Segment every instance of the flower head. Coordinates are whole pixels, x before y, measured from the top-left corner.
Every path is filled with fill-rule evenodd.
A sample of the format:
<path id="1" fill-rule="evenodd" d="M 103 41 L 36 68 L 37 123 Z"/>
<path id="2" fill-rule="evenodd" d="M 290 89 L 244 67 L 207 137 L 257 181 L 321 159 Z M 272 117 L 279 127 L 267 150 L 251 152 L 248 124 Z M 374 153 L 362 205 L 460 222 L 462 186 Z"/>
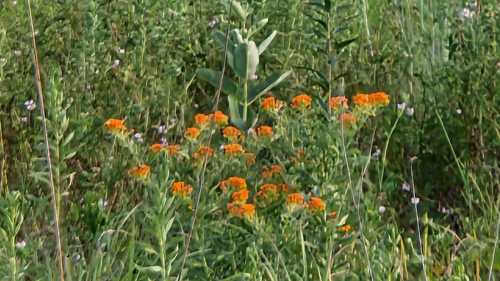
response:
<path id="1" fill-rule="evenodd" d="M 209 116 L 208 115 L 199 113 L 200 114 L 196 114 L 194 118 L 197 125 L 201 127 L 202 126 L 206 125 L 209 120 Z"/>
<path id="2" fill-rule="evenodd" d="M 241 189 L 245 189 L 247 186 L 246 180 L 244 178 L 238 177 L 236 177 L 232 176 L 234 177 L 230 177 L 227 179 L 228 185 L 234 188 Z"/>
<path id="3" fill-rule="evenodd" d="M 28 111 L 32 111 L 36 108 L 36 104 L 34 100 L 32 99 L 30 100 L 29 100 L 25 102 L 24 103 L 25 106 Z"/>
<path id="4" fill-rule="evenodd" d="M 275 174 L 279 174 L 282 173 L 282 169 L 283 170 L 281 166 L 277 164 L 273 164 L 273 165 L 266 167 L 265 166 L 262 170 L 262 177 L 266 178 L 270 178 L 274 176 Z"/>
<path id="5" fill-rule="evenodd" d="M 231 196 L 232 202 L 241 203 L 246 203 L 246 202 L 248 199 L 249 195 L 249 191 L 246 189 L 241 189 L 241 190 L 233 192 Z"/>
<path id="6" fill-rule="evenodd" d="M 344 126 L 349 126 L 355 123 L 356 122 L 356 118 L 353 113 L 345 112 L 347 113 L 342 113 L 339 117 L 339 119 Z"/>
<path id="7" fill-rule="evenodd" d="M 254 217 L 255 213 L 255 205 L 251 204 L 230 203 L 226 205 L 229 212 L 230 215 L 235 217 L 242 218 L 252 219 Z"/>
<path id="8" fill-rule="evenodd" d="M 307 108 L 311 106 L 312 99 L 309 95 L 302 93 L 293 98 L 292 101 L 291 106 L 294 108 Z"/>
<path id="9" fill-rule="evenodd" d="M 236 143 L 234 144 L 230 144 L 224 145 L 224 150 L 226 155 L 234 155 L 239 154 L 244 152 L 243 148 L 240 144 L 236 144 Z"/>
<path id="10" fill-rule="evenodd" d="M 193 155 L 194 158 L 199 160 L 205 158 L 203 157 L 208 157 L 206 158 L 213 156 L 214 152 L 215 151 L 211 148 L 207 146 L 203 146 L 199 148 Z"/>
<path id="11" fill-rule="evenodd" d="M 264 98 L 261 102 L 261 106 L 263 110 L 269 111 L 278 110 L 282 107 L 284 103 L 281 101 L 272 96 L 271 96 Z"/>
<path id="12" fill-rule="evenodd" d="M 170 144 L 172 145 L 167 145 L 166 148 L 167 152 L 169 156 L 173 156 L 173 155 L 177 154 L 181 147 L 180 145 L 176 144 Z"/>
<path id="13" fill-rule="evenodd" d="M 116 119 L 109 119 L 105 122 L 105 126 L 107 130 L 113 133 L 122 133 L 126 131 L 127 129 L 125 125 L 124 124 L 124 120 Z"/>
<path id="14" fill-rule="evenodd" d="M 260 137 L 272 137 L 273 133 L 273 128 L 269 126 L 265 125 L 264 125 L 257 128 L 257 135 Z"/>
<path id="15" fill-rule="evenodd" d="M 358 106 L 366 106 L 370 104 L 369 94 L 358 93 L 352 98 L 354 104 Z"/>
<path id="16" fill-rule="evenodd" d="M 153 144 L 150 146 L 150 150 L 155 153 L 158 153 L 163 150 L 164 146 L 164 145 L 160 143 L 155 143 L 157 144 Z"/>
<path id="17" fill-rule="evenodd" d="M 308 202 L 308 208 L 313 212 L 321 212 L 325 210 L 326 206 L 325 202 L 320 198 L 318 197 L 311 197 Z"/>
<path id="18" fill-rule="evenodd" d="M 373 93 L 372 93 L 368 96 L 370 105 L 375 106 L 385 106 L 389 104 L 389 96 L 384 92 L 375 92 Z"/>
<path id="19" fill-rule="evenodd" d="M 287 196 L 287 207 L 292 210 L 296 209 L 298 207 L 302 207 L 304 203 L 304 196 L 300 193 L 292 193 Z"/>
<path id="20" fill-rule="evenodd" d="M 228 120 L 229 120 L 228 116 L 224 114 L 224 113 L 220 111 L 216 111 L 211 115 L 211 119 L 218 125 L 224 125 L 228 124 Z"/>
<path id="21" fill-rule="evenodd" d="M 232 139 L 239 138 L 237 137 L 241 136 L 241 131 L 238 129 L 232 126 L 228 126 L 223 129 L 223 135 L 225 138 Z"/>
<path id="22" fill-rule="evenodd" d="M 333 97 L 330 97 L 329 100 L 329 107 L 332 109 L 337 109 L 342 107 L 346 109 L 348 108 L 348 101 L 346 97 L 344 96 L 337 96 Z"/>
<path id="23" fill-rule="evenodd" d="M 278 186 L 274 184 L 263 184 L 258 191 L 255 196 L 255 199 L 259 201 L 263 201 L 265 203 L 271 202 L 278 198 L 279 193 L 278 192 Z"/>
<path id="24" fill-rule="evenodd" d="M 184 183 L 186 182 L 181 181 L 177 181 L 172 184 L 171 189 L 172 193 L 176 196 L 178 196 L 182 198 L 184 198 L 188 197 L 191 193 L 193 189 L 191 185 Z"/>
<path id="25" fill-rule="evenodd" d="M 128 173 L 129 175 L 134 177 L 143 179 L 148 177 L 150 173 L 151 167 L 146 164 L 141 164 L 141 165 L 134 167 L 128 170 Z"/>
<path id="26" fill-rule="evenodd" d="M 351 230 L 352 232 L 352 227 L 348 224 L 344 224 L 346 225 L 341 226 L 337 229 L 339 229 L 339 231 L 346 233 L 350 232 Z"/>
<path id="27" fill-rule="evenodd" d="M 200 130 L 199 129 L 194 127 L 191 127 L 186 129 L 185 136 L 190 139 L 193 140 L 197 139 L 200 134 Z"/>

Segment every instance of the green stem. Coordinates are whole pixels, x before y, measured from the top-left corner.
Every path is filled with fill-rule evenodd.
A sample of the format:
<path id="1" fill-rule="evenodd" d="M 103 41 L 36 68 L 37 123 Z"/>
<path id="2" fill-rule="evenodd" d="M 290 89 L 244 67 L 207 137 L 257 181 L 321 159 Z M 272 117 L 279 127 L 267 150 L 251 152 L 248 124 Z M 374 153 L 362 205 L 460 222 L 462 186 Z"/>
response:
<path id="1" fill-rule="evenodd" d="M 244 98 L 243 116 L 243 120 L 246 124 L 248 112 L 248 82 L 246 79 L 243 84 Z"/>
<path id="2" fill-rule="evenodd" d="M 379 192 L 381 192 L 385 169 L 386 157 L 389 144 L 392 136 L 395 130 L 400 119 L 404 113 L 404 111 L 400 111 L 402 112 L 399 112 L 398 116 L 392 127 L 386 142 L 385 145 L 382 158 L 381 168 L 381 172 L 379 178 Z"/>

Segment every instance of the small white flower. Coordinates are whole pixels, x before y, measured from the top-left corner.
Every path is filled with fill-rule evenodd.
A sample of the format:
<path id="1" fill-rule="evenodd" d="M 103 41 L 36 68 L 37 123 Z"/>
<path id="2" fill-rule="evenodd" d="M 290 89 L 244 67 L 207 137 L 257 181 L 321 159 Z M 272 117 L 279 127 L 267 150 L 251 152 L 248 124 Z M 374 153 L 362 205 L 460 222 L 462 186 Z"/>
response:
<path id="1" fill-rule="evenodd" d="M 457 114 L 461 115 L 462 114 L 462 110 L 459 108 L 457 108 L 456 111 Z"/>
<path id="2" fill-rule="evenodd" d="M 254 81 L 258 79 L 258 76 L 255 74 L 253 74 L 251 75 L 249 80 Z"/>
<path id="3" fill-rule="evenodd" d="M 412 107 L 407 107 L 405 110 L 405 114 L 410 117 L 414 115 L 414 108 Z"/>
<path id="4" fill-rule="evenodd" d="M 21 56 L 22 53 L 21 50 L 16 49 L 16 50 L 13 51 L 14 55 L 17 56 Z"/>
<path id="5" fill-rule="evenodd" d="M 381 153 L 381 151 L 378 147 L 375 151 L 376 152 L 373 152 L 371 157 L 375 160 L 378 160 Z"/>
<path id="6" fill-rule="evenodd" d="M 81 258 L 80 254 L 75 254 L 73 257 L 73 262 L 78 262 Z"/>
<path id="7" fill-rule="evenodd" d="M 134 140 L 140 143 L 143 143 L 144 141 L 141 133 L 135 133 L 133 136 Z"/>
<path id="8" fill-rule="evenodd" d="M 117 51 L 119 54 L 124 54 L 125 53 L 125 49 L 121 48 L 118 48 Z"/>
<path id="9" fill-rule="evenodd" d="M 158 134 L 163 134 L 166 130 L 166 126 L 164 125 L 160 125 L 157 130 Z"/>
<path id="10" fill-rule="evenodd" d="M 199 106 L 199 105 L 195 103 L 193 106 L 194 108 L 198 108 Z"/>
<path id="11" fill-rule="evenodd" d="M 216 18 L 214 18 L 208 22 L 208 27 L 212 29 L 213 28 L 218 24 L 218 22 Z"/>
<path id="12" fill-rule="evenodd" d="M 467 7 L 463 9 L 459 12 L 459 16 L 461 20 L 470 19 L 474 16 L 474 11 L 472 11 L 468 8 Z"/>
<path id="13" fill-rule="evenodd" d="M 27 123 L 28 122 L 28 118 L 26 116 L 22 116 L 24 117 L 20 117 L 22 118 L 20 119 L 22 123 Z"/>
<path id="14" fill-rule="evenodd" d="M 440 212 L 444 214 L 451 214 L 451 209 L 450 209 L 443 207 L 441 209 L 440 207 Z"/>
<path id="15" fill-rule="evenodd" d="M 220 151 L 224 150 L 224 145 L 221 145 L 219 148 L 219 150 L 222 150 Z"/>
<path id="16" fill-rule="evenodd" d="M 36 107 L 35 101 L 32 99 L 27 101 L 24 104 L 27 110 L 29 111 L 33 111 Z"/>
<path id="17" fill-rule="evenodd" d="M 160 143 L 164 145 L 168 145 L 168 143 L 167 138 L 163 137 L 160 139 Z"/>
<path id="18" fill-rule="evenodd" d="M 384 206 L 379 206 L 379 209 L 378 210 L 380 214 L 381 214 L 385 213 L 386 209 L 386 207 Z"/>
<path id="19" fill-rule="evenodd" d="M 26 244 L 25 240 L 22 240 L 20 241 L 15 244 L 16 248 L 21 249 L 25 248 Z"/>
<path id="20" fill-rule="evenodd" d="M 16 6 L 17 5 L 17 1 L 15 0 L 13 0 L 12 3 L 13 6 Z"/>
<path id="21" fill-rule="evenodd" d="M 411 203 L 416 205 L 419 204 L 420 200 L 420 198 L 416 197 L 412 197 L 411 199 Z"/>
<path id="22" fill-rule="evenodd" d="M 108 201 L 101 198 L 101 199 L 98 200 L 98 205 L 100 209 L 105 209 L 108 205 Z"/>
<path id="23" fill-rule="evenodd" d="M 120 65 L 120 61 L 119 59 L 115 59 L 112 64 L 111 67 L 112 68 L 116 68 Z"/>
<path id="24" fill-rule="evenodd" d="M 407 105 L 404 101 L 403 103 L 397 104 L 397 109 L 400 111 L 404 111 L 406 108 Z"/>
<path id="25" fill-rule="evenodd" d="M 410 185 L 406 182 L 405 181 L 402 185 L 402 190 L 405 191 L 409 192 L 411 189 Z"/>

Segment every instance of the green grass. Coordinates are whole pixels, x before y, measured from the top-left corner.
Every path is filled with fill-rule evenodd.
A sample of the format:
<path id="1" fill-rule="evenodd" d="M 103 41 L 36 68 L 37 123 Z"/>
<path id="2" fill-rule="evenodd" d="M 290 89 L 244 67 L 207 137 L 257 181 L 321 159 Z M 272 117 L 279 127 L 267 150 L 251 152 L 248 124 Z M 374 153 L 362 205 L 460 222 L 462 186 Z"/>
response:
<path id="1" fill-rule="evenodd" d="M 475 1 L 370 0 L 349 1 L 243 0 L 241 10 L 234 1 L 116 0 L 60 1 L 30 0 L 46 114 L 43 118 L 36 84 L 28 1 L 0 0 L 0 280 L 323 280 L 496 280 L 500 278 L 499 227 L 500 223 L 499 140 L 499 7 L 495 0 Z M 221 148 L 231 142 L 221 133 L 225 125 L 208 124 L 195 141 L 185 138 L 185 128 L 195 127 L 194 115 L 219 110 L 230 116 L 229 124 L 240 128 L 244 138 L 236 140 L 257 159 L 251 165 L 243 155 L 227 156 Z M 232 176 L 245 177 L 250 196 L 247 201 L 256 207 L 254 218 L 241 218 L 230 215 L 231 192 L 223 193 L 219 183 Z M 266 199 L 258 192 L 263 184 L 284 184 L 308 200 L 319 196 L 325 203 L 325 211 L 315 212 L 300 205 L 293 211 L 284 192 L 270 193 Z M 242 56 L 252 46 L 240 46 L 234 29 L 257 46 L 276 30 L 276 37 L 258 57 L 257 79 L 248 75 L 256 55 Z M 385 91 L 390 97 L 389 105 L 369 109 L 354 105 L 352 98 L 359 92 Z M 270 94 L 267 90 L 254 100 L 256 88 L 282 75 L 283 80 L 273 85 L 272 94 L 286 105 L 275 113 L 262 110 L 261 101 Z M 149 145 L 163 141 L 182 145 L 177 155 L 151 152 Z M 124 119 L 129 131 L 124 135 L 107 131 L 104 123 L 111 118 Z M 312 97 L 311 108 L 297 109 L 289 105 L 299 91 Z M 192 186 L 192 192 L 185 199 L 173 193 L 170 186 L 180 180 Z M 152 167 L 149 176 L 139 180 L 127 172 L 143 162 Z M 347 96 L 350 108 L 328 108 L 329 96 Z M 214 156 L 196 160 L 193 155 L 202 144 L 214 148 Z M 59 265 L 54 206 L 59 219 L 63 270 Z M 354 113 L 357 123 L 342 127 L 339 118 L 344 111 Z M 272 138 L 259 137 L 254 133 L 260 125 L 273 126 Z M 275 163 L 283 170 L 267 179 L 261 171 Z M 219 93 L 220 77 L 203 74 L 224 70 L 226 81 Z M 44 132 L 48 138 L 53 169 L 49 172 Z M 348 225 L 353 229 L 344 233 L 340 227 Z M 420 203 L 412 204 L 413 191 Z"/>

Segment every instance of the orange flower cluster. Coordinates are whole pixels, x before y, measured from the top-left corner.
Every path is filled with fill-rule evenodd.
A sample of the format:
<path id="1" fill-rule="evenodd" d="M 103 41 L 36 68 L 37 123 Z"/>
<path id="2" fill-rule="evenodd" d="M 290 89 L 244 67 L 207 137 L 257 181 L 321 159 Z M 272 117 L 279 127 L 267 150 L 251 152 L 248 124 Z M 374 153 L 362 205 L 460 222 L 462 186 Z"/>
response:
<path id="1" fill-rule="evenodd" d="M 141 165 L 134 167 L 128 170 L 128 174 L 136 178 L 143 179 L 147 178 L 150 174 L 151 167 L 146 164 L 141 164 Z"/>
<path id="2" fill-rule="evenodd" d="M 226 138 L 231 139 L 235 139 L 241 136 L 241 131 L 238 129 L 232 126 L 228 126 L 223 129 L 223 136 Z"/>
<path id="3" fill-rule="evenodd" d="M 254 217 L 255 213 L 255 207 L 253 204 L 243 203 L 245 204 L 233 203 L 227 203 L 227 208 L 229 212 L 229 214 L 235 217 L 242 218 L 251 219 Z"/>
<path id="4" fill-rule="evenodd" d="M 278 194 L 279 188 L 277 185 L 273 184 L 263 184 L 258 191 L 255 196 L 255 200 L 260 201 L 264 201 L 264 203 L 267 203 L 273 201 L 278 198 L 279 192 Z"/>
<path id="5" fill-rule="evenodd" d="M 264 98 L 261 102 L 261 106 L 263 110 L 269 111 L 273 111 L 278 110 L 285 104 L 281 101 L 272 96 L 271 96 Z"/>
<path id="6" fill-rule="evenodd" d="M 171 189 L 172 193 L 176 196 L 178 196 L 182 198 L 186 198 L 191 194 L 193 189 L 191 185 L 187 184 L 183 181 L 173 182 Z"/>
<path id="7" fill-rule="evenodd" d="M 214 121 L 217 125 L 224 125 L 228 124 L 229 118 L 229 117 L 222 112 L 220 111 L 216 111 L 216 112 L 210 115 L 210 119 Z"/>
<path id="8" fill-rule="evenodd" d="M 200 113 L 194 116 L 195 122 L 197 125 L 201 127 L 207 124 L 210 118 L 209 115 L 204 114 Z"/>
<path id="9" fill-rule="evenodd" d="M 287 205 L 288 207 L 293 209 L 297 207 L 301 207 L 304 203 L 304 196 L 300 193 L 292 193 L 287 196 Z"/>
<path id="10" fill-rule="evenodd" d="M 261 137 L 272 137 L 273 133 L 273 128 L 269 126 L 265 125 L 263 125 L 257 128 L 257 135 Z"/>
<path id="11" fill-rule="evenodd" d="M 205 158 L 206 157 L 210 157 L 214 155 L 214 150 L 211 148 L 207 146 L 203 146 L 199 148 L 193 155 L 194 158 L 200 160 Z"/>
<path id="12" fill-rule="evenodd" d="M 329 107 L 333 109 L 337 109 L 341 107 L 345 108 L 346 110 L 348 107 L 348 101 L 346 97 L 344 96 L 336 96 L 334 97 L 330 97 L 329 100 Z"/>
<path id="13" fill-rule="evenodd" d="M 246 203 L 248 199 L 249 195 L 249 191 L 245 188 L 238 191 L 233 192 L 231 196 L 232 201 L 236 203 Z"/>
<path id="14" fill-rule="evenodd" d="M 337 229 L 339 229 L 339 231 L 346 233 L 350 232 L 351 230 L 352 232 L 352 227 L 348 224 L 341 226 Z"/>
<path id="15" fill-rule="evenodd" d="M 359 106 L 385 106 L 389 104 L 390 100 L 389 96 L 384 92 L 373 92 L 375 93 L 367 94 L 359 93 L 354 96 L 353 97 L 353 103 Z"/>
<path id="16" fill-rule="evenodd" d="M 316 213 L 321 212 L 325 210 L 326 206 L 325 202 L 320 198 L 318 197 L 311 197 L 308 202 L 308 209 L 311 211 Z"/>
<path id="17" fill-rule="evenodd" d="M 220 189 L 224 192 L 227 192 L 228 187 L 230 188 L 234 188 L 239 190 L 246 189 L 247 185 L 245 178 L 237 177 L 232 176 L 234 177 L 229 177 L 229 178 L 225 180 L 220 182 L 219 185 Z"/>
<path id="18" fill-rule="evenodd" d="M 153 144 L 150 146 L 150 150 L 155 153 L 158 153 L 163 150 L 164 146 L 164 145 L 160 143 L 155 143 L 157 144 Z"/>
<path id="19" fill-rule="evenodd" d="M 193 140 L 197 139 L 200 134 L 200 130 L 199 129 L 194 127 L 191 127 L 186 129 L 185 136 L 189 139 Z"/>
<path id="20" fill-rule="evenodd" d="M 295 108 L 307 108 L 311 106 L 312 99 L 309 95 L 302 93 L 293 98 L 291 104 L 292 107 Z"/>
<path id="21" fill-rule="evenodd" d="M 283 172 L 281 171 L 283 170 L 281 166 L 277 164 L 273 164 L 273 165 L 266 167 L 263 168 L 261 173 L 263 178 L 272 178 L 275 174 L 279 174 Z"/>
<path id="22" fill-rule="evenodd" d="M 235 144 L 228 144 L 224 145 L 224 150 L 226 155 L 236 155 L 244 152 L 243 147 L 239 144 L 233 143 Z"/>
<path id="23" fill-rule="evenodd" d="M 167 145 L 166 149 L 168 153 L 169 156 L 172 156 L 178 153 L 178 152 L 181 148 L 181 146 L 177 144 L 173 144 L 171 145 Z"/>
<path id="24" fill-rule="evenodd" d="M 118 134 L 122 134 L 127 131 L 127 128 L 124 123 L 124 120 L 118 119 L 108 119 L 105 123 L 105 125 L 106 129 L 112 133 Z"/>
<path id="25" fill-rule="evenodd" d="M 347 113 L 342 113 L 339 117 L 339 119 L 343 125 L 348 126 L 352 125 L 352 124 L 356 123 L 356 118 L 353 113 L 345 112 Z"/>

